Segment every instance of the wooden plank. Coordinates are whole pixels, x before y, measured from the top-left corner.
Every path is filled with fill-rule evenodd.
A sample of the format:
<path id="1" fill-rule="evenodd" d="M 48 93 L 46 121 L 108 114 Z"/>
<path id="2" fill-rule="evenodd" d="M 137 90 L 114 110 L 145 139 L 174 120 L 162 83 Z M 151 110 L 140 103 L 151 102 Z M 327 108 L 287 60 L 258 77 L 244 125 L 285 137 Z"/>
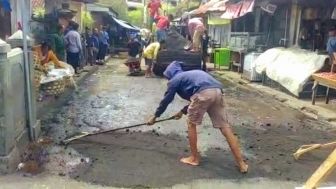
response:
<path id="1" fill-rule="evenodd" d="M 321 85 L 332 88 L 336 88 L 336 74 L 328 73 L 319 73 L 317 74 L 313 74 L 312 77 L 314 80 L 319 82 L 319 85 Z"/>
<path id="2" fill-rule="evenodd" d="M 320 166 L 307 181 L 304 186 L 305 189 L 313 189 L 317 187 L 323 180 L 325 180 L 336 167 L 336 148 L 329 156 Z"/>
<path id="3" fill-rule="evenodd" d="M 312 105 L 315 105 L 316 97 L 317 92 L 319 83 L 318 81 L 315 81 L 312 89 L 313 93 L 312 91 Z"/>

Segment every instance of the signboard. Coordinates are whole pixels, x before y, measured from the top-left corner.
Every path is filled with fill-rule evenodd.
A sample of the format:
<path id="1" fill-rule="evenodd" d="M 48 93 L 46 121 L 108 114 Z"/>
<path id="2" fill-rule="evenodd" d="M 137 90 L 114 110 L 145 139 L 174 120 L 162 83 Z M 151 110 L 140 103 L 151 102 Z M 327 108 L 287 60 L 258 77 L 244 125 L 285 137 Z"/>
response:
<path id="1" fill-rule="evenodd" d="M 45 0 L 32 0 L 31 3 L 32 9 L 33 11 L 37 9 L 45 8 Z"/>

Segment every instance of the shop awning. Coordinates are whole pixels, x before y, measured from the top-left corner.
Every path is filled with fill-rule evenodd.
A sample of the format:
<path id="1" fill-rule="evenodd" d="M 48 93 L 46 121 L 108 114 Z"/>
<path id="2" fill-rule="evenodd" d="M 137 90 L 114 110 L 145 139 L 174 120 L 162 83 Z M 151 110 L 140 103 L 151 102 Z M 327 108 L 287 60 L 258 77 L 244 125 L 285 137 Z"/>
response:
<path id="1" fill-rule="evenodd" d="M 231 4 L 226 5 L 226 9 L 224 14 L 220 17 L 222 18 L 227 19 L 233 19 L 241 17 L 245 15 L 250 12 L 252 12 L 254 7 L 255 1 L 256 0 L 243 0 L 237 3 Z"/>
<path id="2" fill-rule="evenodd" d="M 235 2 L 230 2 L 230 0 L 212 0 L 202 5 L 197 9 L 193 11 L 192 10 L 193 15 L 200 14 L 202 14 L 210 12 L 223 12 L 223 15 L 219 17 L 221 18 L 228 19 L 233 19 L 241 17 L 247 14 L 247 13 L 252 12 L 255 4 L 255 0 L 240 0 L 239 2 L 233 3 Z"/>
<path id="3" fill-rule="evenodd" d="M 113 11 L 112 13 L 108 7 L 100 6 L 93 4 L 87 4 L 87 11 L 92 12 L 102 12 L 107 14 L 113 17 L 117 16 L 113 13 Z"/>
<path id="4" fill-rule="evenodd" d="M 71 0 L 73 1 L 85 3 L 94 3 L 99 1 L 97 0 Z"/>
<path id="5" fill-rule="evenodd" d="M 215 12 L 219 11 L 220 12 L 224 12 L 226 9 L 226 7 L 228 0 L 223 0 L 225 1 L 220 1 L 215 4 L 207 9 L 209 10 L 207 11 L 211 12 Z"/>
<path id="6" fill-rule="evenodd" d="M 205 13 L 208 12 L 209 8 L 213 7 L 215 5 L 222 0 L 210 0 L 210 1 L 202 5 L 198 8 L 196 12 L 197 12 L 197 14 Z M 227 1 L 229 0 L 225 0 Z"/>
<path id="7" fill-rule="evenodd" d="M 96 4 L 87 4 L 87 10 L 91 12 L 106 12 L 106 13 L 110 12 L 109 8 L 95 5 Z"/>
<path id="8" fill-rule="evenodd" d="M 114 17 L 111 18 L 120 26 L 126 29 L 134 31 L 140 31 L 140 28 L 133 26 L 130 24 L 122 20 L 120 20 Z"/>

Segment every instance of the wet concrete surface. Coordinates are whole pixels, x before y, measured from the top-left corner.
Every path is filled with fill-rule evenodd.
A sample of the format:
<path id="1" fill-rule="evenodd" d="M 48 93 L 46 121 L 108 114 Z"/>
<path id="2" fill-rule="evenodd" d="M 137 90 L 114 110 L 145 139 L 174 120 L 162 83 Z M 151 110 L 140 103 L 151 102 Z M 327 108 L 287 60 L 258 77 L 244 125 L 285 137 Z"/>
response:
<path id="1" fill-rule="evenodd" d="M 303 183 L 328 155 L 328 150 L 307 154 L 299 161 L 294 161 L 292 154 L 298 147 L 304 144 L 327 142 L 333 141 L 336 135 L 334 128 L 327 124 L 310 119 L 303 114 L 282 104 L 277 100 L 261 94 L 242 89 L 229 83 L 224 82 L 228 115 L 233 128 L 240 140 L 245 155 L 250 167 L 250 172 L 242 176 L 236 169 L 228 146 L 218 130 L 212 128 L 209 118 L 205 118 L 203 125 L 199 127 L 199 148 L 203 157 L 201 167 L 192 167 L 183 165 L 178 161 L 180 157 L 188 154 L 187 128 L 185 124 L 185 119 L 161 123 L 151 127 L 146 126 L 130 130 L 88 137 L 74 142 L 69 147 L 85 157 L 91 158 L 90 164 L 70 174 L 71 177 L 79 181 L 109 186 L 122 187 L 168 187 L 201 179 L 211 179 L 236 183 L 236 188 L 240 188 L 238 183 L 245 182 L 251 179 L 264 178 L 274 182 L 284 183 L 283 188 L 292 187 L 293 183 Z M 164 93 L 167 81 L 159 78 L 147 79 L 143 77 L 127 77 L 125 67 L 121 64 L 122 60 L 113 59 L 109 64 L 103 67 L 86 81 L 64 106 L 43 116 L 42 123 L 46 134 L 53 137 L 57 141 L 61 141 L 66 137 L 82 131 L 95 131 L 101 129 L 117 128 L 145 122 L 148 117 L 153 114 Z M 181 109 L 187 103 L 177 96 L 174 102 L 162 117 L 167 117 Z M 336 172 L 328 180 L 336 181 Z"/>

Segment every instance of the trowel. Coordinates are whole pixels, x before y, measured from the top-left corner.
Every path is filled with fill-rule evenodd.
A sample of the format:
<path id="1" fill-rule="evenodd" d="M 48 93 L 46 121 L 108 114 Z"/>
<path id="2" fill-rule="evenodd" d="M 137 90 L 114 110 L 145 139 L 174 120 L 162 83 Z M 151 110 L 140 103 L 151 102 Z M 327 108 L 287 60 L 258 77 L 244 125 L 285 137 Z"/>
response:
<path id="1" fill-rule="evenodd" d="M 112 132 L 120 130 L 128 129 L 138 127 L 147 125 L 147 123 L 140 123 L 142 124 L 138 124 L 124 127 L 111 129 L 99 131 L 90 133 L 88 132 L 82 132 L 73 136 L 71 136 L 67 138 L 62 141 L 61 140 L 61 144 L 66 145 L 75 140 L 76 140 L 89 136 L 101 134 Z M 156 121 L 155 123 L 157 123 L 172 120 L 176 118 L 173 115 L 172 117 Z"/>

